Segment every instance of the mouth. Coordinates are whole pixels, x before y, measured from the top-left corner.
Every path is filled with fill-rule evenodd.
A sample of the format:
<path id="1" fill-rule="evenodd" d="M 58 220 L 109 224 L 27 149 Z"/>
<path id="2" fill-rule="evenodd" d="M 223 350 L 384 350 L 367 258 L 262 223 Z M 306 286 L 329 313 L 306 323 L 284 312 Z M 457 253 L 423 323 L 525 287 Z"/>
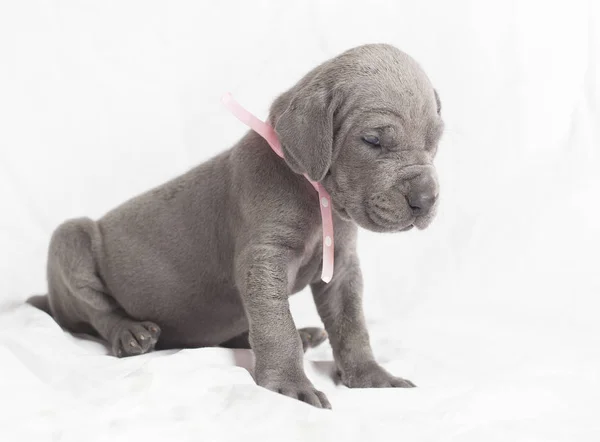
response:
<path id="1" fill-rule="evenodd" d="M 404 223 L 400 224 L 404 227 L 399 226 L 400 223 L 392 222 L 384 217 L 378 216 L 369 212 L 367 209 L 363 212 L 372 225 L 369 229 L 382 232 L 405 232 L 415 228 L 414 220 L 407 225 Z M 357 222 L 356 221 L 345 208 L 333 205 L 335 212 L 343 219 Z M 374 225 L 377 229 L 372 229 Z"/>
<path id="2" fill-rule="evenodd" d="M 400 223 L 378 214 L 367 210 L 365 212 L 369 220 L 373 225 L 377 226 L 377 231 L 388 232 L 403 232 L 411 230 L 414 226 L 414 220 L 407 225 L 406 222 Z"/>

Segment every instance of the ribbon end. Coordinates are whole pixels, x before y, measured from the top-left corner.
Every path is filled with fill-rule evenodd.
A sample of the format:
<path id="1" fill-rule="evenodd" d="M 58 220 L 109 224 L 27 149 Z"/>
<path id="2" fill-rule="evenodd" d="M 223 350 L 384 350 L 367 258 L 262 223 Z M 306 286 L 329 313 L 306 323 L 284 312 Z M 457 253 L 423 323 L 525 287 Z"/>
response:
<path id="1" fill-rule="evenodd" d="M 233 97 L 231 93 L 229 92 L 228 92 L 224 94 L 223 95 L 221 98 L 221 102 L 226 105 L 227 105 L 233 101 Z"/>
<path id="2" fill-rule="evenodd" d="M 331 274 L 327 274 L 323 273 L 321 277 L 321 280 L 325 283 L 327 284 L 328 283 L 332 280 L 332 276 Z"/>

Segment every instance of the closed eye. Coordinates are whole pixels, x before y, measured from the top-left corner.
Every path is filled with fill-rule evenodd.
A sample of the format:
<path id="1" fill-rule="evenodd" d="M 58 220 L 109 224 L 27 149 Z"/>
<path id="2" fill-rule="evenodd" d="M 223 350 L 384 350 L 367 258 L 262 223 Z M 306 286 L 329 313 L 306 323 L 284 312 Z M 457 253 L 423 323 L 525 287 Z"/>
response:
<path id="1" fill-rule="evenodd" d="M 363 136 L 362 139 L 364 142 L 370 145 L 375 147 L 379 147 L 381 146 L 379 137 L 371 135 L 366 135 L 368 136 Z"/>

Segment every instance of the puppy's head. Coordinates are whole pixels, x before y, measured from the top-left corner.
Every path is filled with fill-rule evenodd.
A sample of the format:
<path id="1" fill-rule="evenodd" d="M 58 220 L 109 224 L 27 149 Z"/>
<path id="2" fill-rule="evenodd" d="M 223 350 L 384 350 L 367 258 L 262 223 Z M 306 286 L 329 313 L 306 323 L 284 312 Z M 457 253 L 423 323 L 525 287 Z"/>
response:
<path id="1" fill-rule="evenodd" d="M 435 215 L 438 199 L 439 187 L 433 162 L 443 128 L 439 98 L 425 74 L 416 62 L 406 54 L 389 45 L 366 45 L 348 51 L 324 63 L 305 76 L 298 84 L 278 98 L 272 106 L 270 120 L 279 136 L 287 163 L 296 173 L 306 173 L 312 180 L 320 181 L 331 194 L 334 208 L 341 217 L 353 220 L 362 227 L 375 231 L 405 231 L 415 226 L 422 229 L 427 227 Z"/>

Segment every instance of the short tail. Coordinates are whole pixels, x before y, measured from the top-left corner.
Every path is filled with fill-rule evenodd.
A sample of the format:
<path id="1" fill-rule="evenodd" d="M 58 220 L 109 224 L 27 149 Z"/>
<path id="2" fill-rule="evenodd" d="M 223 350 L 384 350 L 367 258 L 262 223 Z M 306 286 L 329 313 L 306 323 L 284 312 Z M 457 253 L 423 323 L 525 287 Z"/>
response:
<path id="1" fill-rule="evenodd" d="M 36 295 L 31 297 L 25 302 L 43 311 L 52 316 L 52 314 L 50 308 L 48 295 Z"/>

